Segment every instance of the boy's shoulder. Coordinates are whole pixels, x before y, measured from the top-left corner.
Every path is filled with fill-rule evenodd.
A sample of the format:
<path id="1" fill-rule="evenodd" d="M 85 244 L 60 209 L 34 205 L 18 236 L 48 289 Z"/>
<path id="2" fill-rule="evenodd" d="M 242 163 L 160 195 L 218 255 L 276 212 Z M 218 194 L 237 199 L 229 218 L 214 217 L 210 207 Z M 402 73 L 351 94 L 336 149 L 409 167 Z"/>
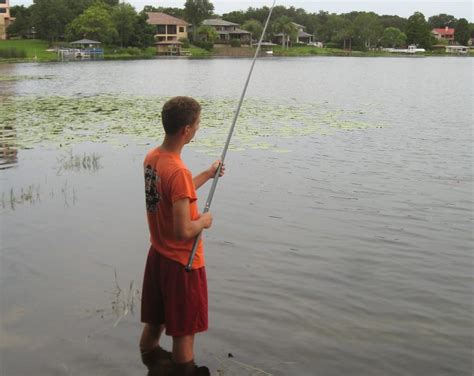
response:
<path id="1" fill-rule="evenodd" d="M 177 172 L 181 171 L 190 174 L 190 171 L 181 159 L 179 155 L 167 152 L 163 152 L 158 148 L 153 148 L 145 155 L 144 166 L 152 166 L 152 168 L 160 172 L 169 176 L 175 175 Z"/>

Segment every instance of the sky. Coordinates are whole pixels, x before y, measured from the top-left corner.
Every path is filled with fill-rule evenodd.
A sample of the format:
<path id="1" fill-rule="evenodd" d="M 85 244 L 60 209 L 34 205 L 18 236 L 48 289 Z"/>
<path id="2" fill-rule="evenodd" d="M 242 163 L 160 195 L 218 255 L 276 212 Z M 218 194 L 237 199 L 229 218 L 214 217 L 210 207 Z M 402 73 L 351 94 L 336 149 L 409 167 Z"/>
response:
<path id="1" fill-rule="evenodd" d="M 287 7 L 292 6 L 305 9 L 308 12 L 317 12 L 321 10 L 327 11 L 331 13 L 346 13 L 352 11 L 372 11 L 378 14 L 396 15 L 407 18 L 416 11 L 422 12 L 426 18 L 442 13 L 446 13 L 454 16 L 457 18 L 465 18 L 470 22 L 474 22 L 474 8 L 472 0 L 455 1 L 443 0 L 445 1 L 421 0 L 379 0 L 375 1 L 345 0 L 318 1 L 314 0 L 277 0 L 277 5 L 282 5 Z M 215 8 L 215 13 L 221 14 L 236 10 L 245 10 L 249 7 L 259 8 L 263 6 L 271 6 L 273 0 L 211 0 Z M 134 6 L 138 12 L 146 5 L 169 7 L 183 7 L 186 0 L 128 0 L 127 2 Z M 10 6 L 19 5 L 31 5 L 33 0 L 10 0 Z"/>

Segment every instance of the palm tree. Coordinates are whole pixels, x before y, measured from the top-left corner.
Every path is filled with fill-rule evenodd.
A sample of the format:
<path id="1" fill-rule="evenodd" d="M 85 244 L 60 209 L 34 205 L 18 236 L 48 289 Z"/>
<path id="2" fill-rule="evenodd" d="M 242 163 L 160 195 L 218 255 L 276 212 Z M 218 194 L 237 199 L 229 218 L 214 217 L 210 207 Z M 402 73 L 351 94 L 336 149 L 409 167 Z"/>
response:
<path id="1" fill-rule="evenodd" d="M 282 48 L 289 47 L 289 41 L 296 38 L 298 30 L 295 25 L 288 16 L 283 16 L 274 21 L 273 28 L 276 33 L 283 33 L 282 42 Z"/>

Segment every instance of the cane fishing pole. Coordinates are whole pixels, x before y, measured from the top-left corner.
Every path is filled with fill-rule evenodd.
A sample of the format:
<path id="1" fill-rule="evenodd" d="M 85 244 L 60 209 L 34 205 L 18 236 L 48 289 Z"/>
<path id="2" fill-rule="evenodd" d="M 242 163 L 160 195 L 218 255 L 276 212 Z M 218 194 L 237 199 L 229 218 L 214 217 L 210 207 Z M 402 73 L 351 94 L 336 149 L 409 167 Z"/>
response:
<path id="1" fill-rule="evenodd" d="M 275 6 L 276 0 L 274 0 L 265 23 L 261 36 L 259 40 L 247 79 L 235 112 L 234 116 L 221 157 L 219 165 L 215 172 L 212 184 L 203 212 L 204 213 L 208 212 L 210 208 L 213 197 L 221 171 L 232 136 L 240 111 L 251 77 L 261 46 L 273 10 Z M 202 232 L 201 232 L 195 237 L 188 263 L 185 267 L 186 272 L 192 271 L 192 266 Z"/>

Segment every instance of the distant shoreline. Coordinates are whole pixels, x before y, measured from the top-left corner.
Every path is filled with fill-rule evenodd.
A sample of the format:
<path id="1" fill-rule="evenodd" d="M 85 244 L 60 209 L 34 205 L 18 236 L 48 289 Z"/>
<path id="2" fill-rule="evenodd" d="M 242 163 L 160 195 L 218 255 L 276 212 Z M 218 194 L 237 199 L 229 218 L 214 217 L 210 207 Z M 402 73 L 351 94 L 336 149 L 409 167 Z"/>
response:
<path id="1" fill-rule="evenodd" d="M 310 57 L 320 57 L 324 56 L 339 57 L 395 57 L 399 58 L 440 57 L 474 57 L 474 50 L 470 49 L 469 53 L 463 55 L 448 53 L 444 51 L 432 51 L 413 53 L 393 53 L 385 51 L 351 51 L 339 49 L 325 48 L 305 46 L 301 46 L 285 49 L 280 46 L 274 46 L 272 54 L 267 55 L 265 51 L 260 51 L 260 57 L 267 59 L 275 58 Z M 153 47 L 141 50 L 135 49 L 122 49 L 118 51 L 106 51 L 104 58 L 100 61 L 134 60 L 169 59 L 233 59 L 250 58 L 254 56 L 256 48 L 242 47 L 216 46 L 213 50 L 207 51 L 191 45 L 189 56 L 157 56 Z M 5 41 L 0 41 L 0 51 L 4 45 L 6 49 L 14 50 L 12 54 L 14 56 L 8 58 L 0 57 L 0 64 L 62 62 L 58 58 L 57 53 L 53 51 L 48 51 L 48 42 L 39 40 L 9 40 Z M 93 61 L 88 59 L 82 61 Z"/>

